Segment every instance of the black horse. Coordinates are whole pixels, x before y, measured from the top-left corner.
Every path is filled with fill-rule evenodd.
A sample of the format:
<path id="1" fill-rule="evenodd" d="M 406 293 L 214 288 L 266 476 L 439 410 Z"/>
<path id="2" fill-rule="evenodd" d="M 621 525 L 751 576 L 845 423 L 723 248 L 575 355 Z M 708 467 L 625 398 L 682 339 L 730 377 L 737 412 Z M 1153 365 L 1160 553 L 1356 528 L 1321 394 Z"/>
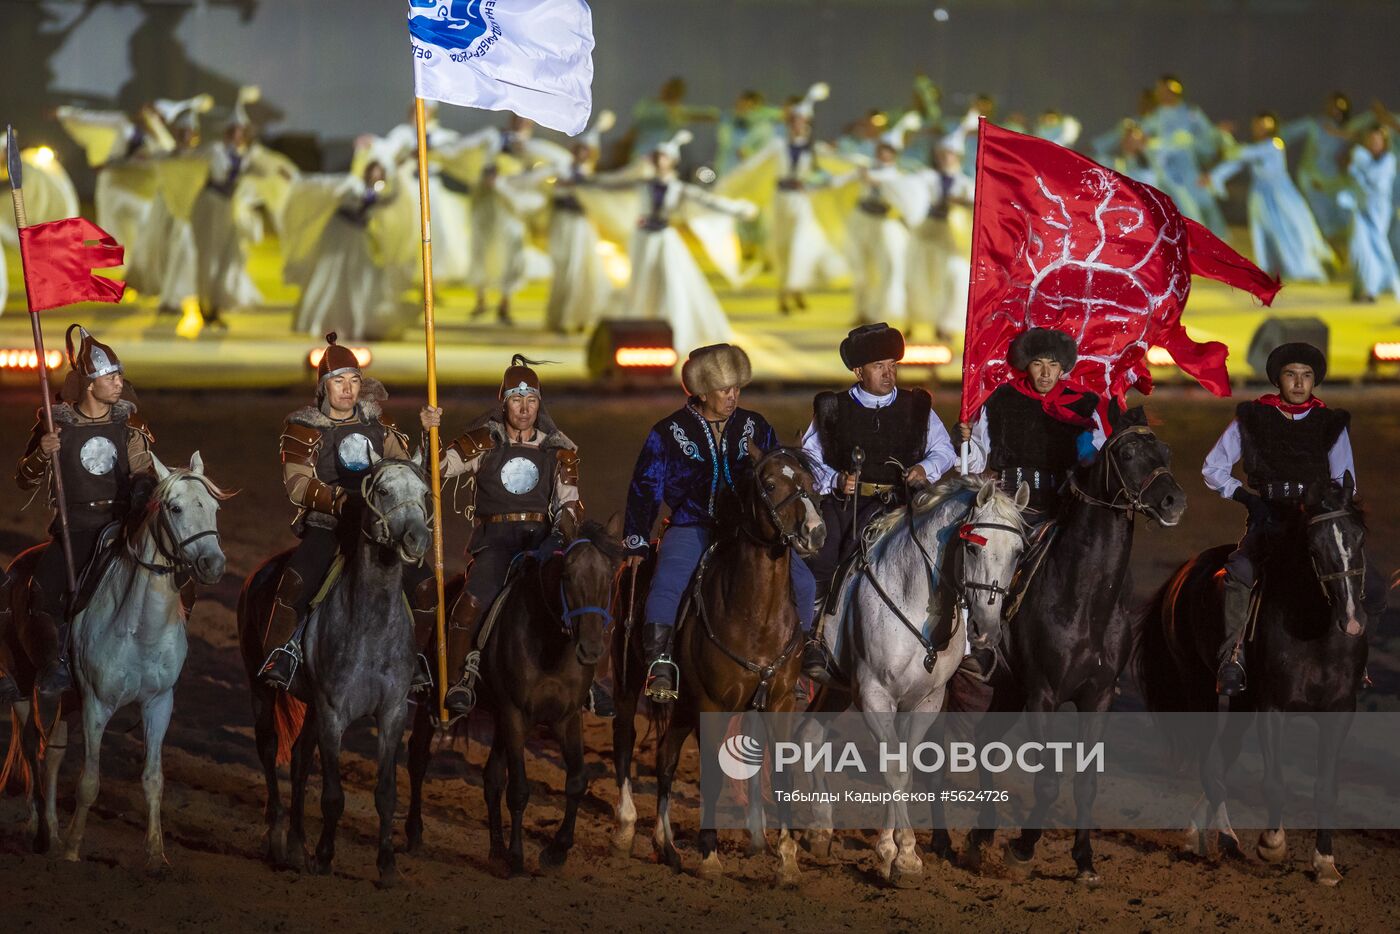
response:
<path id="1" fill-rule="evenodd" d="M 1280 531 L 1278 542 L 1263 566 L 1254 638 L 1246 644 L 1250 689 L 1228 701 L 1231 713 L 1257 712 L 1265 770 L 1264 787 L 1269 823 L 1256 845 L 1260 857 L 1274 863 L 1284 858 L 1282 749 L 1281 719 L 1285 712 L 1326 712 L 1346 715 L 1320 731 L 1314 797 L 1319 829 L 1312 863 L 1319 882 L 1332 886 L 1342 880 L 1334 861 L 1330 826 L 1338 795 L 1337 762 L 1361 688 L 1368 651 L 1362 611 L 1364 519 L 1353 499 L 1353 480 L 1348 472 L 1341 483 L 1314 487 Z M 1137 675 L 1148 707 L 1155 711 L 1216 712 L 1215 674 L 1216 650 L 1224 636 L 1220 575 L 1233 545 L 1211 548 L 1182 565 L 1166 582 L 1146 609 Z M 1252 717 L 1232 716 L 1217 739 L 1214 727 L 1189 732 L 1181 720 L 1168 718 L 1177 728 L 1171 738 L 1177 752 L 1196 752 L 1207 805 L 1194 819 L 1197 850 L 1206 851 L 1208 826 L 1216 827 L 1223 847 L 1239 847 L 1225 812 L 1226 778 Z"/>
<path id="2" fill-rule="evenodd" d="M 623 555 L 620 517 L 614 516 L 607 526 L 588 520 L 562 549 L 541 563 L 534 555 L 524 556 L 499 600 L 503 601 L 482 653 L 483 708 L 492 711 L 494 726 L 492 744 L 483 774 L 491 840 L 490 859 L 505 862 L 512 876 L 524 872 L 523 836 L 524 811 L 530 797 L 523 752 L 526 738 L 536 725 L 547 725 L 561 748 L 566 769 L 564 818 L 550 843 L 540 852 L 540 865 L 551 869 L 563 864 L 573 843 L 577 811 L 587 789 L 580 715 L 594 677 L 595 667 L 607 650 L 613 594 Z M 422 844 L 422 784 L 430 759 L 434 726 L 428 705 L 419 705 L 409 744 L 410 805 L 406 828 L 410 851 Z M 505 790 L 512 820 L 509 847 L 504 842 L 501 801 Z M 449 598 L 460 593 L 465 580 L 459 575 L 449 587 Z"/>
<path id="3" fill-rule="evenodd" d="M 1186 506 L 1185 494 L 1170 472 L 1170 450 L 1149 428 L 1140 406 L 1114 419 L 1113 432 L 1093 463 L 1075 472 L 1050 550 L 1023 592 L 1016 615 L 1006 624 L 1003 647 L 1006 665 L 998 665 L 992 682 L 991 711 L 1027 711 L 1029 739 L 1042 742 L 1049 738 L 1048 716 L 1067 702 L 1084 714 L 1107 712 L 1133 647 L 1134 626 L 1120 604 L 1130 589 L 1128 567 L 1137 513 L 1168 526 L 1178 524 Z M 1008 868 L 1021 869 L 1032 859 L 1046 817 L 1059 795 L 1059 775 L 1047 768 L 1036 775 L 1034 804 L 1020 836 L 1008 842 L 1005 853 Z M 1073 793 L 1080 821 L 1072 851 L 1079 882 L 1097 884 L 1088 823 L 1097 789 L 1096 774 L 1086 771 L 1075 776 Z M 982 850 L 994 837 L 995 804 L 984 803 L 978 827 L 969 835 L 968 860 L 979 865 Z M 1088 716 L 1081 721 L 1079 741 L 1090 747 L 1102 738 L 1102 717 Z M 988 718 L 976 736 L 980 745 L 992 741 L 1000 718 Z M 949 858 L 952 847 L 945 830 L 936 830 L 933 850 Z M 982 788 L 993 788 L 992 774 L 981 770 Z M 941 805 L 935 805 L 935 826 L 941 826 Z"/>

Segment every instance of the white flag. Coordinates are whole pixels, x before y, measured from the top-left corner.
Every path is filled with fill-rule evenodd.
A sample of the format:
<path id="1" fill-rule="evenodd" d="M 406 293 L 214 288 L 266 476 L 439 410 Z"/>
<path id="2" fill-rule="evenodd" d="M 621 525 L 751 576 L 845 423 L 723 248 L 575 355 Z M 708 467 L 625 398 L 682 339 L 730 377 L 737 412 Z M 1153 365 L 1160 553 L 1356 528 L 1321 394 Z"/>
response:
<path id="1" fill-rule="evenodd" d="M 592 57 L 594 42 L 590 10 L 585 0 L 409 0 L 408 19 L 418 97 L 464 106 L 514 112 L 544 126 L 573 136 L 585 130 L 591 110 Z"/>

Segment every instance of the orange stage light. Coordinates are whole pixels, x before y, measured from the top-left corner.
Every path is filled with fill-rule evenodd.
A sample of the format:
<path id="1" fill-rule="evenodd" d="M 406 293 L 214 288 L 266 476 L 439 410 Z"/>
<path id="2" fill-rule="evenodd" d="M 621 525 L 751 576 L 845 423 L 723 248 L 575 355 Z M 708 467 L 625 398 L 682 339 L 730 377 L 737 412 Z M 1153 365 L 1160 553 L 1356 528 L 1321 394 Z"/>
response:
<path id="1" fill-rule="evenodd" d="M 617 348 L 614 354 L 614 361 L 617 366 L 625 368 L 673 368 L 679 359 L 676 351 L 669 347 L 631 347 L 625 346 Z"/>
<path id="2" fill-rule="evenodd" d="M 1164 348 L 1157 346 L 1153 346 L 1148 349 L 1146 356 L 1147 363 L 1151 366 L 1158 367 L 1174 366 L 1174 360 L 1171 354 Z"/>
<path id="3" fill-rule="evenodd" d="M 14 370 L 33 371 L 38 369 L 38 359 L 36 351 L 31 348 L 0 348 L 0 370 Z M 45 352 L 45 358 L 48 368 L 52 370 L 60 367 L 64 362 L 63 352 L 51 350 Z"/>
<path id="4" fill-rule="evenodd" d="M 1391 363 L 1400 362 L 1400 342 L 1378 342 L 1372 346 L 1371 354 L 1373 359 L 1377 362 Z"/>
<path id="5" fill-rule="evenodd" d="M 370 348 L 366 347 L 350 347 L 351 352 L 355 355 L 358 366 L 362 368 L 369 366 L 373 358 Z M 325 346 L 312 348 L 308 355 L 308 364 L 313 370 L 318 367 L 325 352 Z"/>
<path id="6" fill-rule="evenodd" d="M 945 345 L 935 344 L 928 345 L 908 345 L 900 364 L 914 366 L 939 366 L 949 364 L 953 358 L 952 350 Z"/>

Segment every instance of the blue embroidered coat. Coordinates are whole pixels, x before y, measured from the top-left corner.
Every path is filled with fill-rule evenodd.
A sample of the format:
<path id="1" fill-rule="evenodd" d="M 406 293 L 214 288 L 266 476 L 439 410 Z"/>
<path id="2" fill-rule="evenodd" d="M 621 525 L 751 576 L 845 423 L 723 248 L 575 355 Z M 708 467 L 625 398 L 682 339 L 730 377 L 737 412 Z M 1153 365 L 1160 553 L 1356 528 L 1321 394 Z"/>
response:
<path id="1" fill-rule="evenodd" d="M 689 404 L 660 421 L 651 429 L 638 458 L 629 490 L 623 542 L 630 554 L 645 554 L 651 530 L 663 502 L 671 509 L 670 523 L 680 526 L 711 525 L 727 497 L 733 496 L 734 483 L 743 471 L 750 470 L 749 451 L 752 444 L 766 451 L 778 445 L 776 433 L 762 415 L 737 407 L 726 425 L 719 446 L 698 410 Z"/>

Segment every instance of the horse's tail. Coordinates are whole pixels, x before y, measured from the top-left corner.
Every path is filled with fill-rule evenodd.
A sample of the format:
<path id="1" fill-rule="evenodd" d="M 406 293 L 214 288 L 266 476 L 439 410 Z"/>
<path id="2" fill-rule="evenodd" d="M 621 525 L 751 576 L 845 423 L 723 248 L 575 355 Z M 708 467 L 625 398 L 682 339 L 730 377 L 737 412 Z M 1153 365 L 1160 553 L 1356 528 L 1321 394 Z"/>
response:
<path id="1" fill-rule="evenodd" d="M 302 729 L 306 715 L 306 704 L 284 691 L 277 691 L 274 703 L 274 724 L 278 742 L 276 762 L 279 766 L 287 764 L 291 761 L 292 748 Z"/>
<path id="2" fill-rule="evenodd" d="M 1193 563 L 1189 563 L 1177 569 L 1156 592 L 1143 609 L 1139 622 L 1140 635 L 1134 650 L 1133 667 L 1145 705 L 1154 716 L 1167 741 L 1171 762 L 1179 766 L 1187 752 L 1196 741 L 1187 718 L 1173 715 L 1200 709 L 1191 692 L 1191 673 L 1183 671 L 1177 660 L 1183 647 L 1173 645 L 1173 634 L 1180 631 L 1174 620 L 1182 610 L 1180 602 L 1188 597 L 1184 590 Z"/>
<path id="3" fill-rule="evenodd" d="M 0 766 L 0 795 L 8 788 L 10 779 L 13 775 L 21 787 L 22 796 L 28 798 L 32 790 L 32 775 L 22 749 L 22 735 L 23 727 L 18 712 L 12 707 L 10 712 L 11 726 L 11 735 L 3 766 Z"/>

